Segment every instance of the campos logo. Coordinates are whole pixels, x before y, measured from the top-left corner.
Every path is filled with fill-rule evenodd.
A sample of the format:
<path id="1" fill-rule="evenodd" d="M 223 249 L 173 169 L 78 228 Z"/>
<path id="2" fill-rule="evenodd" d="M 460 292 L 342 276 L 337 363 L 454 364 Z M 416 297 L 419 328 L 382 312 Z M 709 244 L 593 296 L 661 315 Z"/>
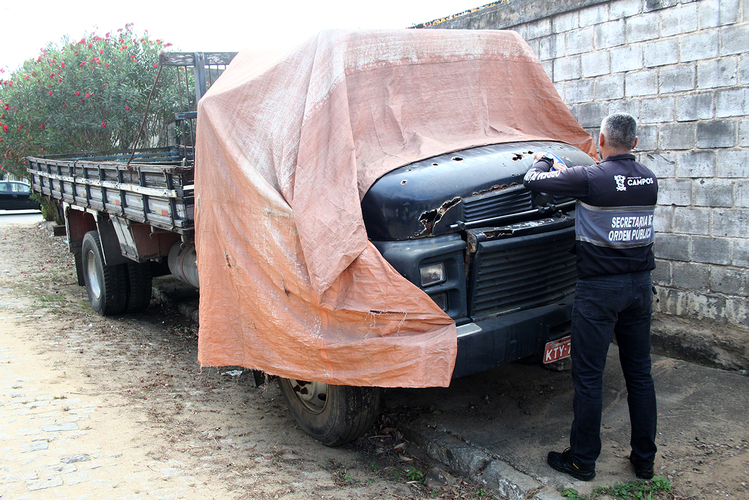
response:
<path id="1" fill-rule="evenodd" d="M 617 191 L 626 191 L 626 188 L 625 183 L 626 177 L 622 175 L 616 175 L 615 174 L 614 179 L 616 183 L 616 187 Z"/>

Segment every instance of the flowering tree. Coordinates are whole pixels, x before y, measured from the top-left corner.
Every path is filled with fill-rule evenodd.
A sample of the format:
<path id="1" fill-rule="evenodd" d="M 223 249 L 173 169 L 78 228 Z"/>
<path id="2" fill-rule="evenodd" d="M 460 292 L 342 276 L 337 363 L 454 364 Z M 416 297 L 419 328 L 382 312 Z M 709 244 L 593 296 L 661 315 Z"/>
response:
<path id="1" fill-rule="evenodd" d="M 2 170 L 9 170 L 20 176 L 25 175 L 24 157 L 32 155 L 133 148 L 145 112 L 148 98 L 157 76 L 159 53 L 172 44 L 151 39 L 146 31 L 142 36 L 135 33 L 131 23 L 124 28 L 102 36 L 89 34 L 76 42 L 63 37 L 59 45 L 49 44 L 36 59 L 28 60 L 6 80 L 0 80 L 0 163 Z M 151 146 L 165 145 L 167 138 L 166 127 L 178 109 L 179 101 L 176 72 L 163 72 L 151 100 L 148 117 L 140 144 Z"/>

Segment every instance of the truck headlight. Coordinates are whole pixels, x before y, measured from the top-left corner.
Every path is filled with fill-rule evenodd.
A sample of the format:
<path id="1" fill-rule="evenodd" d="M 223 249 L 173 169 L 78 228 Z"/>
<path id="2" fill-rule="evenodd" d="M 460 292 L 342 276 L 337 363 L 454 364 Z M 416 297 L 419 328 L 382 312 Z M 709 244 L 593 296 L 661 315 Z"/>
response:
<path id="1" fill-rule="evenodd" d="M 446 275 L 445 266 L 443 262 L 431 264 L 420 267 L 421 286 L 424 287 L 446 282 Z"/>

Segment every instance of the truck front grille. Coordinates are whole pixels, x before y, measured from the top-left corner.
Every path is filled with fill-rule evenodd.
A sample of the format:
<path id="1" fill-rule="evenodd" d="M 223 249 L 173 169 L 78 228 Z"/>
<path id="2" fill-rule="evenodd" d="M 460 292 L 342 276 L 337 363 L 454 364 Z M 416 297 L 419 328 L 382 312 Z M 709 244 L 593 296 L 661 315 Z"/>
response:
<path id="1" fill-rule="evenodd" d="M 574 292 L 574 288 L 577 280 L 575 258 L 568 250 L 574 245 L 574 227 L 569 227 L 545 233 L 513 237 L 481 242 L 473 261 L 469 297 L 469 315 L 475 320 L 481 318 L 547 305 L 560 300 Z"/>
<path id="2" fill-rule="evenodd" d="M 464 216 L 467 223 L 522 212 L 532 209 L 531 192 L 520 185 L 476 195 L 470 197 L 464 198 L 463 203 Z"/>

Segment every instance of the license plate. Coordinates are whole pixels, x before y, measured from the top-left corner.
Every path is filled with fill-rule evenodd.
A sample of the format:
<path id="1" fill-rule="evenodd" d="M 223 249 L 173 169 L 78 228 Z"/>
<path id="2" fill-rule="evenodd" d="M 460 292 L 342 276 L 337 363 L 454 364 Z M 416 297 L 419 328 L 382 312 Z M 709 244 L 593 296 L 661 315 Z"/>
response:
<path id="1" fill-rule="evenodd" d="M 549 342 L 545 345 L 545 349 L 543 363 L 546 364 L 570 357 L 571 350 L 571 335 L 558 340 Z"/>

